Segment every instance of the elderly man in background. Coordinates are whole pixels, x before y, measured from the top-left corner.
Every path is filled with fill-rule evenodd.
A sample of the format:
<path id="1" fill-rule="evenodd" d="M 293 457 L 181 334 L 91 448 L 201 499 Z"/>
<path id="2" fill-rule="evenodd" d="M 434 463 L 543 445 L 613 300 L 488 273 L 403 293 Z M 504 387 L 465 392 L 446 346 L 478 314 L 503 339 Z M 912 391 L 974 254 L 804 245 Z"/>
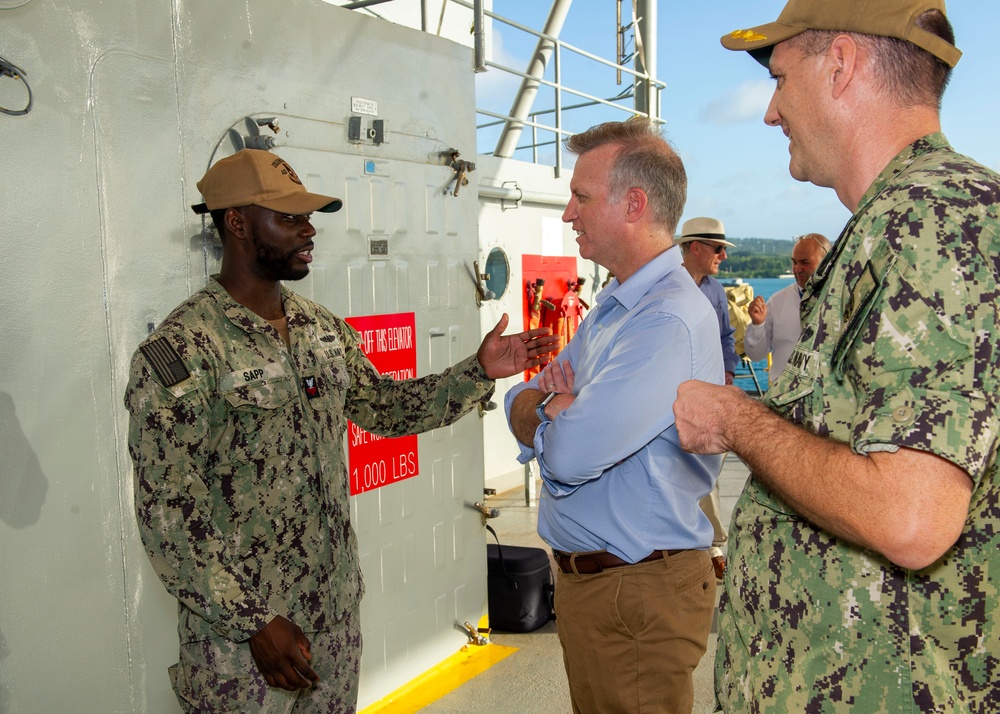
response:
<path id="1" fill-rule="evenodd" d="M 783 370 L 801 332 L 799 309 L 802 293 L 806 283 L 832 246 L 826 237 L 817 233 L 809 233 L 796 239 L 792 252 L 792 266 L 795 282 L 775 293 L 766 303 L 759 295 L 748 305 L 748 312 L 752 322 L 747 328 L 744 338 L 744 346 L 747 356 L 754 361 L 764 360 L 770 352 L 773 358 L 768 372 L 769 383 L 774 382 Z"/>

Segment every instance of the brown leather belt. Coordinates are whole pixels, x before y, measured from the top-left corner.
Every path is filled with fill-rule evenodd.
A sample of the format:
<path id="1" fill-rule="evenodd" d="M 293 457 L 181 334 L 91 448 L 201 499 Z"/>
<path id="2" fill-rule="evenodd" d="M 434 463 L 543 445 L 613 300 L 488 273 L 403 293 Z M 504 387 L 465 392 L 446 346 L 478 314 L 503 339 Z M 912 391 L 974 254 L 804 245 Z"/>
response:
<path id="1" fill-rule="evenodd" d="M 607 569 L 633 565 L 609 552 L 582 553 L 576 555 L 559 551 L 553 551 L 554 558 L 559 568 L 565 573 L 594 574 L 602 572 Z M 687 549 L 677 550 L 656 550 L 635 564 L 657 560 L 683 553 Z M 575 562 L 575 571 L 573 566 Z"/>

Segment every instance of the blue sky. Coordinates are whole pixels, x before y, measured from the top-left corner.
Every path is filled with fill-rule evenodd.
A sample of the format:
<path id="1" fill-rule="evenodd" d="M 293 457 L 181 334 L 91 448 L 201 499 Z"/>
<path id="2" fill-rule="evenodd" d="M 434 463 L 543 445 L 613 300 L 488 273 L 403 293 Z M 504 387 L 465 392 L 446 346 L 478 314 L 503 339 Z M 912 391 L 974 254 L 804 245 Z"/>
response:
<path id="1" fill-rule="evenodd" d="M 774 86 L 765 70 L 744 53 L 727 51 L 718 43 L 721 34 L 777 19 L 785 0 L 712 0 L 708 2 L 660 0 L 658 7 L 658 78 L 666 84 L 660 112 L 666 121 L 665 133 L 684 158 L 690 184 L 684 219 L 704 214 L 723 219 L 729 236 L 785 239 L 814 230 L 835 239 L 850 215 L 831 190 L 797 182 L 788 175 L 787 142 L 780 130 L 764 126 L 762 118 Z M 1000 169 L 1000 133 L 996 128 L 1000 108 L 996 77 L 1000 66 L 1000 3 L 968 0 L 956 0 L 948 4 L 949 17 L 955 29 L 957 46 L 964 52 L 945 95 L 942 120 L 944 131 L 956 149 L 995 169 Z M 593 54 L 614 58 L 615 3 L 611 0 L 575 0 L 563 29 L 561 39 Z M 571 54 L 563 58 L 563 81 L 597 96 L 610 97 L 620 90 L 612 70 L 581 61 Z M 523 71 L 538 40 L 495 22 L 496 35 L 491 49 L 494 61 Z M 478 104 L 506 114 L 519 81 L 494 70 L 478 76 Z M 494 12 L 539 29 L 543 26 L 551 3 L 538 0 L 494 0 Z M 601 121 L 626 118 L 626 114 L 604 108 L 581 111 L 567 126 L 576 132 Z M 541 90 L 535 107 L 552 105 L 550 90 Z M 478 148 L 482 151 L 491 149 L 489 141 Z M 630 3 L 625 2 L 623 12 L 631 12 Z M 580 100 L 565 96 L 564 104 Z"/>

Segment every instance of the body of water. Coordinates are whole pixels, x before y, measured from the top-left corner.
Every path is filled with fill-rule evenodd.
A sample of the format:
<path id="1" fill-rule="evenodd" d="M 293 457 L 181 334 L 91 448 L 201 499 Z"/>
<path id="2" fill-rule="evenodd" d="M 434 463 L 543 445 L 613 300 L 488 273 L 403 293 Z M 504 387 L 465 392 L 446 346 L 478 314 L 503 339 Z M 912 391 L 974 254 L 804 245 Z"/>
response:
<path id="1" fill-rule="evenodd" d="M 761 390 L 766 391 L 768 384 L 767 364 L 766 359 L 753 363 L 753 374 L 747 366 L 741 364 L 736 372 L 735 383 L 746 391 L 757 394 L 757 386 L 754 382 L 754 374 Z M 743 282 L 753 287 L 754 296 L 760 296 L 767 300 L 776 292 L 789 285 L 795 283 L 794 278 L 758 278 L 756 279 L 745 279 Z M 727 284 L 731 279 L 722 279 L 723 284 Z"/>
<path id="2" fill-rule="evenodd" d="M 765 300 L 769 299 L 774 293 L 785 287 L 795 282 L 793 278 L 760 278 L 758 279 L 745 279 L 744 282 L 750 285 L 754 288 L 754 296 L 763 296 Z"/>

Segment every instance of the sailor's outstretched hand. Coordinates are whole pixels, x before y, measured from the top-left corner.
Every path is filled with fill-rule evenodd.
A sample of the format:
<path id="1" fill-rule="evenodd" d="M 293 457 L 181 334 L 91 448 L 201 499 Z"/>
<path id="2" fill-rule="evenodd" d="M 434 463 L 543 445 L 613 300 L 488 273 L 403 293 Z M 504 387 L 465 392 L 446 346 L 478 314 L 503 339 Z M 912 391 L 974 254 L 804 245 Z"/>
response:
<path id="1" fill-rule="evenodd" d="M 508 314 L 504 313 L 497 325 L 486 335 L 477 353 L 477 357 L 487 376 L 491 379 L 496 379 L 512 376 L 543 362 L 546 356 L 557 349 L 559 341 L 558 336 L 552 336 L 550 328 L 538 328 L 511 335 L 501 335 L 509 322 Z"/>

